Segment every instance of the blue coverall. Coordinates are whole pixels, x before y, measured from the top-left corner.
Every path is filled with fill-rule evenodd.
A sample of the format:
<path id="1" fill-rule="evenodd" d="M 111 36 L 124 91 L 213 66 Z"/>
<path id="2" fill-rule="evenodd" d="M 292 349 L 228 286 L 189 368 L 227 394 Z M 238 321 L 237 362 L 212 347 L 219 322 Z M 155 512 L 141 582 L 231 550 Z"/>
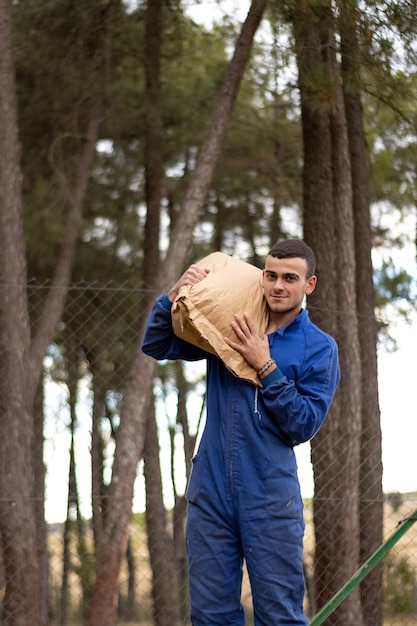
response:
<path id="1" fill-rule="evenodd" d="M 187 493 L 188 511 L 186 531 L 190 581 L 191 619 L 193 626 L 242 626 L 245 622 L 241 600 L 242 566 L 245 559 L 251 585 L 255 626 L 307 625 L 302 606 L 305 589 L 302 563 L 304 526 L 302 502 L 293 447 L 312 438 L 324 421 L 340 377 L 336 342 L 312 323 L 305 308 L 287 325 L 268 335 L 271 355 L 279 366 L 263 378 L 260 388 L 234 376 L 218 358 L 176 337 L 171 329 L 171 301 L 164 294 L 156 300 L 147 325 L 142 347 L 145 353 L 157 359 L 207 360 L 207 415 L 205 429 L 193 465 Z"/>

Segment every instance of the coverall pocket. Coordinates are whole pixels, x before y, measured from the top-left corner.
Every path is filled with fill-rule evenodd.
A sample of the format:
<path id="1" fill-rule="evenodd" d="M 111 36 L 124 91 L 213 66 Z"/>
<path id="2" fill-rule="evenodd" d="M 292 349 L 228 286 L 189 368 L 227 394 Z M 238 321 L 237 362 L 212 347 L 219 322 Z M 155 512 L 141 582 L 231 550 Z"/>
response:
<path id="1" fill-rule="evenodd" d="M 300 492 L 298 478 L 284 472 L 278 468 L 270 468 L 268 476 L 266 480 L 266 508 L 268 515 L 273 517 L 292 518 L 300 519 L 303 515 L 303 504 Z"/>

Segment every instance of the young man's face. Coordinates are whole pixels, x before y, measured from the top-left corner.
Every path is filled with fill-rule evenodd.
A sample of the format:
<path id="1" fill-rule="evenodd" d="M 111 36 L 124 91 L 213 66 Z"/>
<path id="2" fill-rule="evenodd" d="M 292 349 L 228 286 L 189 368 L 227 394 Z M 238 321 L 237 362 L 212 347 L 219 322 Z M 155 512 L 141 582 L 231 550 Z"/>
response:
<path id="1" fill-rule="evenodd" d="M 282 325 L 286 324 L 298 314 L 302 306 L 304 296 L 312 293 L 315 287 L 317 278 L 313 276 L 307 279 L 307 262 L 301 257 L 279 259 L 268 255 L 265 264 L 265 268 L 263 271 L 262 281 L 265 298 L 269 307 L 271 319 L 275 319 L 280 321 Z"/>

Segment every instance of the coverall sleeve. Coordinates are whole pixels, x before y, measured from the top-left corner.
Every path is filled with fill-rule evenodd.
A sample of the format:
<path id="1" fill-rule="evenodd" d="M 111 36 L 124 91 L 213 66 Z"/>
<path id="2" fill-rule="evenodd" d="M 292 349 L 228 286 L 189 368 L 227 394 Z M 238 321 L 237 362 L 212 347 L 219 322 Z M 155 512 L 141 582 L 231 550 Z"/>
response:
<path id="1" fill-rule="evenodd" d="M 262 379 L 263 387 L 260 391 L 265 406 L 277 427 L 281 438 L 291 447 L 308 441 L 315 435 L 325 419 L 340 379 L 337 344 L 329 340 L 323 345 L 319 355 L 309 363 L 296 382 L 288 379 L 278 367 Z"/>
<path id="2" fill-rule="evenodd" d="M 142 344 L 142 351 L 146 354 L 156 359 L 183 360 L 195 361 L 207 358 L 208 353 L 201 349 L 177 337 L 173 331 L 171 317 L 171 311 L 172 303 L 166 295 L 161 295 L 155 302 L 147 323 Z"/>

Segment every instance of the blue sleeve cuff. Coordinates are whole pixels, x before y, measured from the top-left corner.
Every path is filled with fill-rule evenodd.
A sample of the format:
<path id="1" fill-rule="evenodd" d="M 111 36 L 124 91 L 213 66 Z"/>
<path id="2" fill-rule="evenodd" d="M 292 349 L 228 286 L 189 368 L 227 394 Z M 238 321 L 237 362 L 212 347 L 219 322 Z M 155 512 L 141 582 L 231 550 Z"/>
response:
<path id="1" fill-rule="evenodd" d="M 170 300 L 166 294 L 165 294 L 160 297 L 160 303 L 163 308 L 169 311 L 171 310 L 172 306 L 173 303 Z"/>
<path id="2" fill-rule="evenodd" d="M 280 369 L 277 364 L 277 367 L 268 374 L 261 379 L 261 384 L 262 382 L 263 387 L 267 387 L 277 382 L 278 382 L 284 378 L 284 375 Z"/>

